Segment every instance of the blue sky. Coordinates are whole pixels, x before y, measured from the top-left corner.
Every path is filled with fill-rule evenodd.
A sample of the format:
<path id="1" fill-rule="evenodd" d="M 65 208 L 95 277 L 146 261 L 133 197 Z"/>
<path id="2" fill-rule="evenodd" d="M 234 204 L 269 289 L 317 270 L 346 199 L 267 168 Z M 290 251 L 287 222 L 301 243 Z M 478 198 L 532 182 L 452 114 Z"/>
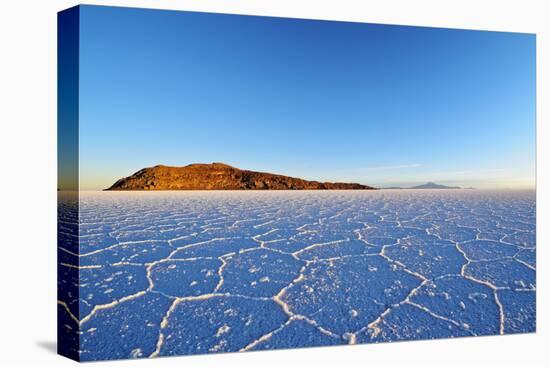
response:
<path id="1" fill-rule="evenodd" d="M 279 173 L 310 179 L 352 181 L 379 186 L 410 185 L 431 181 L 483 188 L 535 186 L 535 35 L 260 17 L 85 6 L 81 8 L 80 49 L 80 177 L 82 189 L 102 189 L 144 167 L 160 164 L 180 166 L 198 162 L 224 162 L 241 168 Z"/>

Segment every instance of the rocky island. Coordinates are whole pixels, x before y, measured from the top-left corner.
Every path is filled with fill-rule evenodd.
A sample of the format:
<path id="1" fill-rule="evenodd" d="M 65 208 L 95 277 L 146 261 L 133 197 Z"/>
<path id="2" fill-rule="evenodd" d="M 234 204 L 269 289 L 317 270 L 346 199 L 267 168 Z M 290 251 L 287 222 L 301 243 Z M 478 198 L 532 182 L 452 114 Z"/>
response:
<path id="1" fill-rule="evenodd" d="M 160 165 L 142 169 L 130 176 L 118 180 L 106 190 L 228 190 L 367 190 L 376 188 L 358 183 L 324 182 L 312 181 L 276 174 L 244 170 L 222 163 L 202 164 L 198 163 L 180 167 L 175 167 Z"/>

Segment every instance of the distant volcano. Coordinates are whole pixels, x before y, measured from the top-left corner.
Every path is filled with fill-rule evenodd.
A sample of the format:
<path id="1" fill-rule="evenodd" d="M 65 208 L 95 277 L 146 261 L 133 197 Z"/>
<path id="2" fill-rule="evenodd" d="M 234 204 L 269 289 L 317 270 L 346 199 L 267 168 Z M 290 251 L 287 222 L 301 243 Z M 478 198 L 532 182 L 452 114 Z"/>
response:
<path id="1" fill-rule="evenodd" d="M 412 187 L 410 188 L 413 189 L 461 189 L 461 187 L 455 186 L 447 186 L 439 184 L 437 184 L 433 182 L 428 182 L 428 183 Z"/>
<path id="2" fill-rule="evenodd" d="M 384 189 L 462 189 L 461 187 L 455 186 L 447 186 L 439 184 L 437 184 L 433 182 L 428 182 L 428 183 L 412 187 L 405 188 L 401 187 L 387 187 Z"/>
<path id="3" fill-rule="evenodd" d="M 356 183 L 326 182 L 311 181 L 282 175 L 240 169 L 223 163 L 213 163 L 209 164 L 193 164 L 182 167 L 172 167 L 161 165 L 142 169 L 130 176 L 119 180 L 106 190 L 363 190 L 376 189 L 372 187 Z"/>

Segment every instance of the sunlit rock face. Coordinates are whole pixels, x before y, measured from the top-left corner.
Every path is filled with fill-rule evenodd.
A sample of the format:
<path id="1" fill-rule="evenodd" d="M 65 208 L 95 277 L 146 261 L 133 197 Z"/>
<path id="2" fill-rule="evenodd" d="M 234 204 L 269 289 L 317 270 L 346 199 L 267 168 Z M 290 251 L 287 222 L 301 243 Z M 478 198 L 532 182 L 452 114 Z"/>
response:
<path id="1" fill-rule="evenodd" d="M 329 190 L 360 190 L 373 189 L 373 187 L 356 183 L 328 182 L 309 181 L 304 179 L 277 174 L 240 169 L 223 163 L 198 163 L 180 167 L 159 165 L 142 169 L 128 177 L 122 178 L 115 182 L 108 190 L 140 191 L 145 190 Z"/>
<path id="2" fill-rule="evenodd" d="M 457 190 L 377 191 L 112 192 L 80 193 L 79 232 L 65 234 L 68 239 L 78 235 L 79 249 L 59 247 L 63 259 L 60 269 L 79 267 L 77 292 L 59 295 L 60 310 L 71 330 L 80 330 L 80 359 L 94 360 L 222 352 L 531 332 L 535 331 L 535 252 L 535 196 L 533 191 L 495 191 Z M 71 226 L 60 227 L 60 231 L 75 232 Z"/>

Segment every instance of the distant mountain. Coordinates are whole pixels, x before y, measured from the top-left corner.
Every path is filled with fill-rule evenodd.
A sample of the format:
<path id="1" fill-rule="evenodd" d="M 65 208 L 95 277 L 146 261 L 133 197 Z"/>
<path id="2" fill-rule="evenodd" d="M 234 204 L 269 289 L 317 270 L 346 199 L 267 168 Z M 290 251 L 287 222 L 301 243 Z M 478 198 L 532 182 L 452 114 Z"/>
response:
<path id="1" fill-rule="evenodd" d="M 240 169 L 223 163 L 213 163 L 209 164 L 193 164 L 182 167 L 172 167 L 161 165 L 142 169 L 129 177 L 121 178 L 106 190 L 361 190 L 376 189 L 372 187 L 356 183 L 326 182 L 310 181 L 282 175 Z"/>
<path id="2" fill-rule="evenodd" d="M 407 189 L 462 189 L 461 187 L 453 186 L 448 186 L 437 184 L 433 182 L 428 182 L 428 183 L 412 187 L 399 187 L 395 186 L 389 187 L 384 187 L 381 189 L 392 189 L 396 190 Z M 474 189 L 471 187 L 467 188 L 470 189 Z"/>
<path id="3" fill-rule="evenodd" d="M 439 184 L 437 184 L 433 182 L 428 182 L 428 183 L 412 187 L 409 188 L 412 189 L 461 189 L 461 187 L 455 186 L 447 186 Z"/>

